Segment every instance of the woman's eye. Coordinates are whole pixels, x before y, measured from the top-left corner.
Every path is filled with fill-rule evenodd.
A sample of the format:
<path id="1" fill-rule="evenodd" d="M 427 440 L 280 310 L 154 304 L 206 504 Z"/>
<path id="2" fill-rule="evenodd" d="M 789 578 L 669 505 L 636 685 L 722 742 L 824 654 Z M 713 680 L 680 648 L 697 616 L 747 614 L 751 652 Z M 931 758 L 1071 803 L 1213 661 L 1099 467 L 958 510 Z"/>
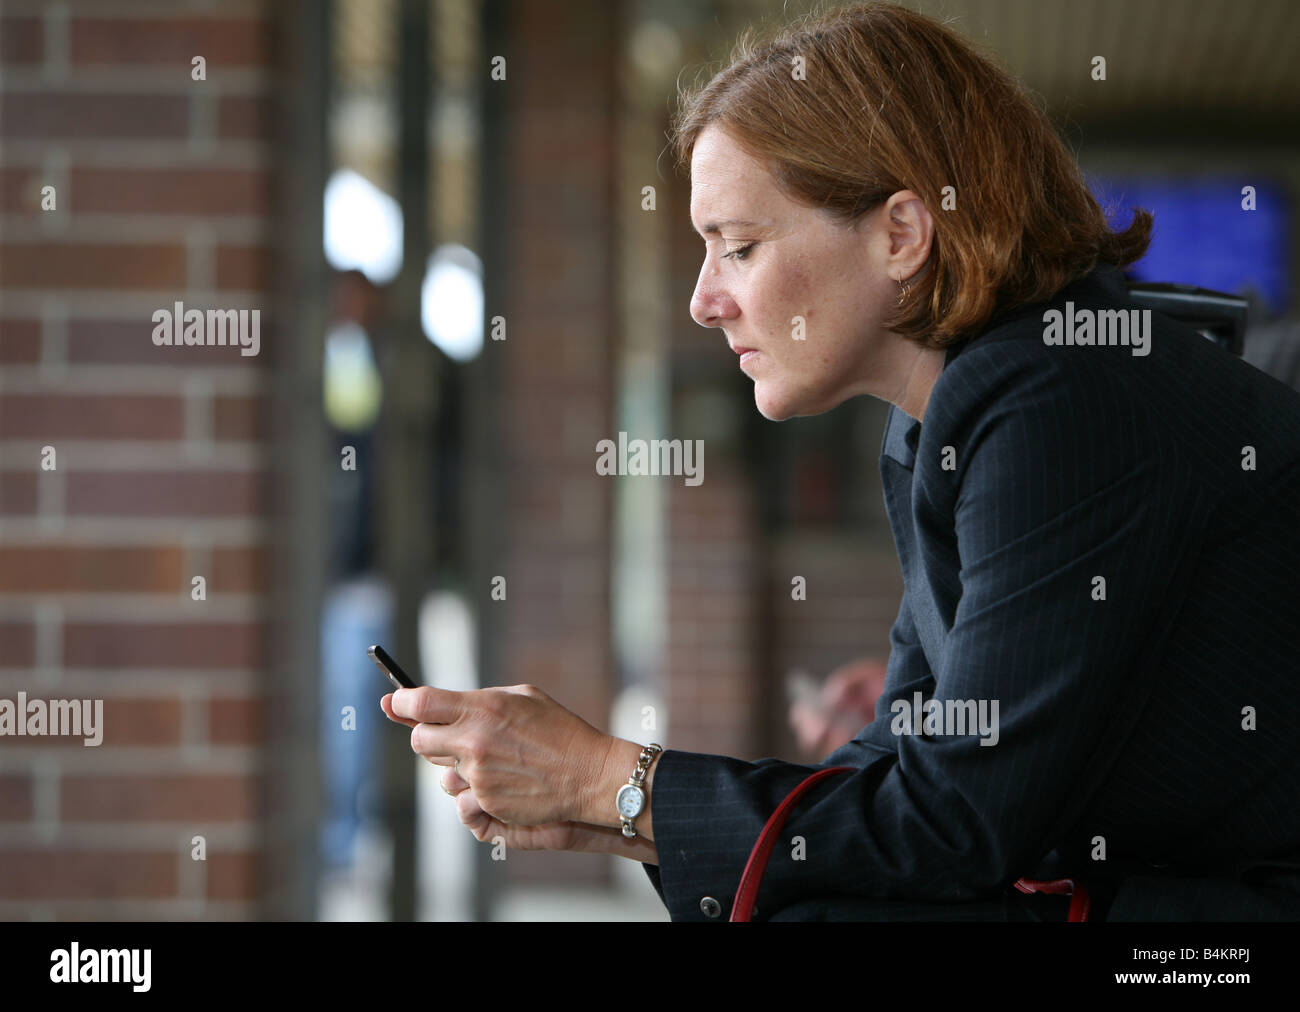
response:
<path id="1" fill-rule="evenodd" d="M 729 251 L 723 254 L 723 258 L 728 258 L 742 261 L 746 259 L 756 244 L 751 244 Z"/>

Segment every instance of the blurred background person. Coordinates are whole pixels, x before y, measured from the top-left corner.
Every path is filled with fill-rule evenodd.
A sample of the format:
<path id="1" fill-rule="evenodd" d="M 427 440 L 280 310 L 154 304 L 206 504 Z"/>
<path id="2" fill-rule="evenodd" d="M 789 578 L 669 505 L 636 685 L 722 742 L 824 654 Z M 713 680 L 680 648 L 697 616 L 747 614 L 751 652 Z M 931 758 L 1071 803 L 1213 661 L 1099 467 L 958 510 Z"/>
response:
<path id="1" fill-rule="evenodd" d="M 383 388 L 373 338 L 382 324 L 384 292 L 356 268 L 335 274 L 331 317 L 323 354 L 323 403 L 329 438 L 328 510 L 330 562 L 321 623 L 322 733 L 326 801 L 321 838 L 323 862 L 323 916 L 348 910 L 347 897 L 364 905 L 380 873 L 378 830 L 382 813 L 377 779 L 383 774 L 377 736 L 382 719 L 372 706 L 376 671 L 366 652 L 370 644 L 392 642 L 393 596 L 380 575 L 374 549 L 376 460 L 375 429 L 382 408 Z"/>
<path id="2" fill-rule="evenodd" d="M 788 680 L 792 700 L 789 713 L 790 724 L 796 735 L 799 749 L 807 759 L 820 760 L 853 739 L 860 730 L 874 719 L 876 703 L 884 688 L 886 664 L 875 658 L 862 658 L 837 668 L 819 685 L 803 672 L 794 672 Z"/>

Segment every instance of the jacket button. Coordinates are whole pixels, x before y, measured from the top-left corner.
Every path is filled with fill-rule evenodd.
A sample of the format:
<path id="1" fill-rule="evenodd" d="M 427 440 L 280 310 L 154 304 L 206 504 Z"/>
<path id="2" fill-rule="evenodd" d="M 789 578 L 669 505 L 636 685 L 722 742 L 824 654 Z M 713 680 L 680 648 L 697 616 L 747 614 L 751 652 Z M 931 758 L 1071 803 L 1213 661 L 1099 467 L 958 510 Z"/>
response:
<path id="1" fill-rule="evenodd" d="M 704 896 L 700 902 L 700 909 L 703 914 L 710 918 L 716 918 L 720 916 L 721 912 L 721 905 L 718 900 L 710 896 Z"/>

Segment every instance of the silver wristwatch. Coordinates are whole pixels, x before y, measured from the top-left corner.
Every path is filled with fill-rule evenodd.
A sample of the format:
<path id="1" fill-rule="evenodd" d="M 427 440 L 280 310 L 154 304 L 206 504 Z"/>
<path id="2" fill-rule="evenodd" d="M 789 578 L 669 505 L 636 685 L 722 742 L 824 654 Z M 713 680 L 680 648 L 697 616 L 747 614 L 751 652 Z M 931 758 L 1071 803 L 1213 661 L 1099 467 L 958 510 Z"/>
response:
<path id="1" fill-rule="evenodd" d="M 636 768 L 626 785 L 621 786 L 616 795 L 616 805 L 622 828 L 622 833 L 625 837 L 632 838 L 638 836 L 633 821 L 645 808 L 646 795 L 644 789 L 645 777 L 653 760 L 663 749 L 659 744 L 651 744 L 643 747 Z"/>

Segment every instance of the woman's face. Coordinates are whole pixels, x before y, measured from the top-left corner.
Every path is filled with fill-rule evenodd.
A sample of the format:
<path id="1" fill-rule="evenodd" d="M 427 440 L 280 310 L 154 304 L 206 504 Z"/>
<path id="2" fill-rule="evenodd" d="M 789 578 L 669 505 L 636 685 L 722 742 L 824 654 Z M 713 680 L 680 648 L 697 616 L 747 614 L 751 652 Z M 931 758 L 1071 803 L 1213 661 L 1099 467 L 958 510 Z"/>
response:
<path id="1" fill-rule="evenodd" d="M 823 413 L 862 392 L 893 400 L 910 343 L 882 329 L 881 322 L 898 298 L 898 277 L 909 278 L 928 254 L 929 237 L 910 235 L 919 200 L 894 197 L 849 228 L 836 223 L 824 212 L 794 203 L 781 192 L 764 165 L 747 154 L 720 128 L 710 125 L 698 137 L 692 152 L 691 219 L 706 244 L 705 258 L 691 302 L 691 315 L 701 326 L 721 328 L 732 349 L 755 349 L 741 360 L 740 367 L 755 383 L 755 406 L 770 420 Z M 924 254 L 906 248 L 919 237 L 925 240 Z"/>

